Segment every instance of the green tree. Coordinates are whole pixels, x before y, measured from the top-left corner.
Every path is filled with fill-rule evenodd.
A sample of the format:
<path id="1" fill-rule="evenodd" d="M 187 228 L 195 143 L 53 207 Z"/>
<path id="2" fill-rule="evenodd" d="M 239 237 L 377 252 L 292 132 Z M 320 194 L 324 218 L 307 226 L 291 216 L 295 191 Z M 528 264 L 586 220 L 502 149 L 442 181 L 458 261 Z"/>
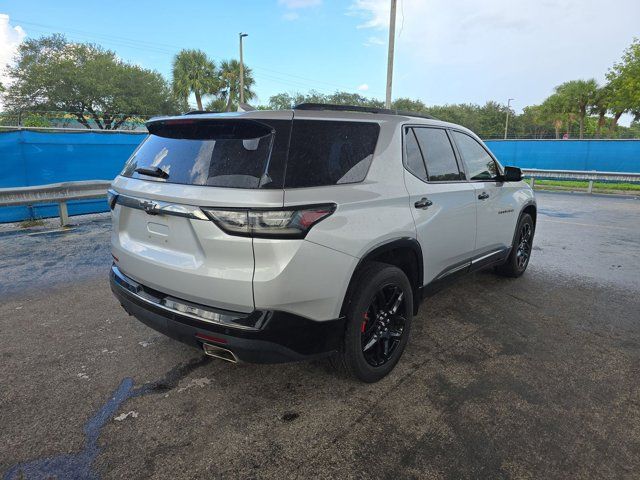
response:
<path id="1" fill-rule="evenodd" d="M 118 59 L 114 53 L 92 44 L 70 43 L 61 35 L 56 35 L 27 40 L 19 47 L 15 64 L 6 70 L 12 81 L 3 96 L 7 109 L 14 111 L 64 111 L 72 113 L 78 122 L 87 128 L 116 129 L 130 118 L 137 115 L 168 114 L 177 113 L 180 105 L 173 96 L 167 83 L 159 73 L 126 63 Z"/>
<path id="2" fill-rule="evenodd" d="M 584 131 L 585 119 L 588 109 L 594 102 L 598 89 L 598 85 L 595 79 L 588 80 L 574 80 L 563 83 L 555 88 L 555 93 L 560 97 L 565 113 L 570 117 L 573 115 L 577 116 L 579 124 L 579 138 L 584 139 Z"/>
<path id="3" fill-rule="evenodd" d="M 29 127 L 47 127 L 51 126 L 51 122 L 43 115 L 31 114 L 25 118 L 22 122 L 22 126 Z"/>
<path id="4" fill-rule="evenodd" d="M 185 49 L 176 54 L 173 60 L 172 67 L 172 86 L 174 94 L 178 97 L 187 100 L 190 94 L 194 94 L 196 101 L 198 110 L 203 110 L 202 97 L 209 94 L 217 94 L 220 84 L 217 74 L 214 62 L 207 57 L 206 53 L 200 50 L 192 49 Z"/>
<path id="5" fill-rule="evenodd" d="M 409 98 L 403 97 L 405 98 L 398 98 L 392 102 L 392 108 L 396 110 L 403 111 L 422 113 L 428 113 L 428 107 L 420 100 L 414 100 Z"/>
<path id="6" fill-rule="evenodd" d="M 326 103 L 341 105 L 350 105 L 366 107 L 382 108 L 384 106 L 383 102 L 365 97 L 359 94 L 341 91 L 337 91 L 332 94 L 326 96 Z"/>
<path id="7" fill-rule="evenodd" d="M 303 103 L 315 103 L 341 105 L 349 105 L 380 108 L 384 107 L 384 102 L 378 100 L 365 97 L 359 94 L 342 91 L 337 91 L 331 94 L 325 94 L 312 90 L 306 94 L 298 93 L 280 93 L 269 98 L 269 107 L 276 110 L 293 108 L 296 105 Z"/>
<path id="8" fill-rule="evenodd" d="M 602 130 L 606 123 L 606 115 L 610 108 L 611 104 L 611 89 L 610 85 L 605 85 L 604 87 L 598 88 L 594 97 L 591 107 L 591 113 L 598 116 L 595 132 L 595 137 L 600 139 Z"/>
<path id="9" fill-rule="evenodd" d="M 298 92 L 294 93 L 280 93 L 269 98 L 269 107 L 276 110 L 287 109 L 293 108 L 295 106 L 302 103 L 331 103 L 326 95 L 311 89 L 306 95 Z"/>
<path id="10" fill-rule="evenodd" d="M 543 119 L 552 125 L 555 133 L 555 138 L 559 140 L 561 130 L 567 117 L 567 100 L 557 93 L 555 93 L 550 96 L 542 103 L 540 112 Z M 569 130 L 570 126 L 568 124 L 567 129 Z"/>
<path id="11" fill-rule="evenodd" d="M 225 104 L 225 112 L 236 110 L 239 103 L 240 81 L 240 63 L 236 60 L 225 60 L 220 65 L 218 73 L 218 77 L 220 88 L 217 99 L 212 101 L 207 105 L 207 109 L 216 110 L 216 107 L 220 105 L 220 100 L 224 98 Z M 256 97 L 252 88 L 255 83 L 251 69 L 243 64 L 244 80 L 244 98 L 246 102 Z"/>
<path id="12" fill-rule="evenodd" d="M 516 129 L 516 135 L 526 138 L 548 138 L 555 134 L 555 138 L 559 138 L 559 133 L 562 126 L 562 121 L 559 115 L 557 124 L 549 117 L 543 105 L 531 105 L 523 108 L 522 114 L 514 117 L 514 129 Z"/>
<path id="13" fill-rule="evenodd" d="M 619 119 L 625 112 L 630 111 L 635 115 L 636 119 L 640 118 L 640 40 L 636 38 L 632 43 L 625 51 L 620 62 L 614 64 L 607 74 L 611 91 L 610 108 L 613 115 L 610 129 L 613 134 Z"/>
<path id="14" fill-rule="evenodd" d="M 288 93 L 284 92 L 271 96 L 269 99 L 268 105 L 269 109 L 276 110 L 284 110 L 292 108 L 294 106 L 293 99 L 292 95 Z"/>

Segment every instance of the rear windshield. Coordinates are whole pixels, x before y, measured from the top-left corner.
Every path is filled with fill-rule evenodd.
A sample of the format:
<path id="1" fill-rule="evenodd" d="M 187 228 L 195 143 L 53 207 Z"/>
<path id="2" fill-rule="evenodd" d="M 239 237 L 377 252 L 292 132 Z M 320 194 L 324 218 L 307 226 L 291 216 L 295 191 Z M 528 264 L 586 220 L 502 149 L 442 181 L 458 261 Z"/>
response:
<path id="1" fill-rule="evenodd" d="M 122 172 L 123 176 L 161 182 L 195 185 L 240 188 L 290 188 L 324 186 L 360 182 L 365 178 L 372 160 L 380 129 L 378 123 L 307 120 L 210 120 L 180 119 L 150 124 L 148 137 L 132 155 Z"/>
<path id="2" fill-rule="evenodd" d="M 278 121 L 260 122 L 248 120 L 219 120 L 207 121 L 186 119 L 148 125 L 150 134 L 130 158 L 122 172 L 123 176 L 161 182 L 195 185 L 240 188 L 281 188 L 284 161 L 289 137 L 290 121 Z"/>

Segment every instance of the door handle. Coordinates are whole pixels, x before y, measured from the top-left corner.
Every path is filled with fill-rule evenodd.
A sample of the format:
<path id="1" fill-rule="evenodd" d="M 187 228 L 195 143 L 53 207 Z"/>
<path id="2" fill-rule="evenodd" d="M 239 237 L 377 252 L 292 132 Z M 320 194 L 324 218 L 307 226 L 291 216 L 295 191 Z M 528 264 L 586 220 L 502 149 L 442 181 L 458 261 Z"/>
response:
<path id="1" fill-rule="evenodd" d="M 489 194 L 485 192 L 481 192 L 483 193 L 479 194 L 477 198 L 480 200 L 484 200 L 489 198 Z"/>
<path id="2" fill-rule="evenodd" d="M 428 199 L 429 198 L 424 197 L 414 203 L 415 208 L 420 209 L 426 209 L 434 203 Z"/>

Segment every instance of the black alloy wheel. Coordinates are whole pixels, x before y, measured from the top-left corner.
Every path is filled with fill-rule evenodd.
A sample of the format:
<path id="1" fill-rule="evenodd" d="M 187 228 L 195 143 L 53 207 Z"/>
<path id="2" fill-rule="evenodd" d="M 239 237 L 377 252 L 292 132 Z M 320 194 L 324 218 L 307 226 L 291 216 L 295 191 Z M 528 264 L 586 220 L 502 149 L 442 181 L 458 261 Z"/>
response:
<path id="1" fill-rule="evenodd" d="M 396 266 L 379 262 L 370 261 L 359 268 L 352 281 L 345 310 L 346 324 L 343 347 L 332 359 L 333 366 L 364 382 L 376 382 L 391 372 L 399 360 L 408 341 L 413 313 L 413 289 L 405 272 Z"/>
<path id="2" fill-rule="evenodd" d="M 535 232 L 535 225 L 530 214 L 524 213 L 519 220 L 513 238 L 513 247 L 509 255 L 503 264 L 495 267 L 495 271 L 503 276 L 514 277 L 519 277 L 526 271 L 532 254 L 533 239 Z"/>
<path id="3" fill-rule="evenodd" d="M 532 227 L 530 223 L 525 222 L 520 225 L 520 229 L 518 242 L 518 246 L 516 252 L 516 257 L 517 265 L 519 269 L 524 271 L 528 263 L 530 256 L 531 251 Z"/>
<path id="4" fill-rule="evenodd" d="M 388 284 L 379 289 L 374 295 L 369 306 L 362 316 L 361 331 L 361 342 L 363 355 L 368 364 L 374 367 L 380 367 L 390 360 L 403 335 L 406 319 L 403 314 L 404 293 L 398 285 Z"/>

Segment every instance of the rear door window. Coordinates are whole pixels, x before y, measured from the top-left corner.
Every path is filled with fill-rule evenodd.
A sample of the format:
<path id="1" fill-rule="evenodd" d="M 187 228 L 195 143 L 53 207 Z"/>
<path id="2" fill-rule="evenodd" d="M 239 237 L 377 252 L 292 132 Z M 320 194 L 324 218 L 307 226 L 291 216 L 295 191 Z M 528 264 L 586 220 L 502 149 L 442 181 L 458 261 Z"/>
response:
<path id="1" fill-rule="evenodd" d="M 221 120 L 180 119 L 148 125 L 150 134 L 134 153 L 125 166 L 122 176 L 162 182 L 195 185 L 240 188 L 282 188 L 284 167 L 290 131 L 291 121 L 283 121 Z M 155 171 L 157 175 L 148 175 L 150 170 Z"/>
<path id="2" fill-rule="evenodd" d="M 285 188 L 291 188 L 324 186 L 362 182 L 366 176 L 376 147 L 380 128 L 377 123 L 309 120 L 294 120 L 286 169 Z"/>
<path id="3" fill-rule="evenodd" d="M 427 174 L 429 181 L 454 181 L 464 179 L 459 169 L 451 143 L 445 130 L 438 128 L 428 128 L 414 127 L 414 131 L 426 164 Z"/>

